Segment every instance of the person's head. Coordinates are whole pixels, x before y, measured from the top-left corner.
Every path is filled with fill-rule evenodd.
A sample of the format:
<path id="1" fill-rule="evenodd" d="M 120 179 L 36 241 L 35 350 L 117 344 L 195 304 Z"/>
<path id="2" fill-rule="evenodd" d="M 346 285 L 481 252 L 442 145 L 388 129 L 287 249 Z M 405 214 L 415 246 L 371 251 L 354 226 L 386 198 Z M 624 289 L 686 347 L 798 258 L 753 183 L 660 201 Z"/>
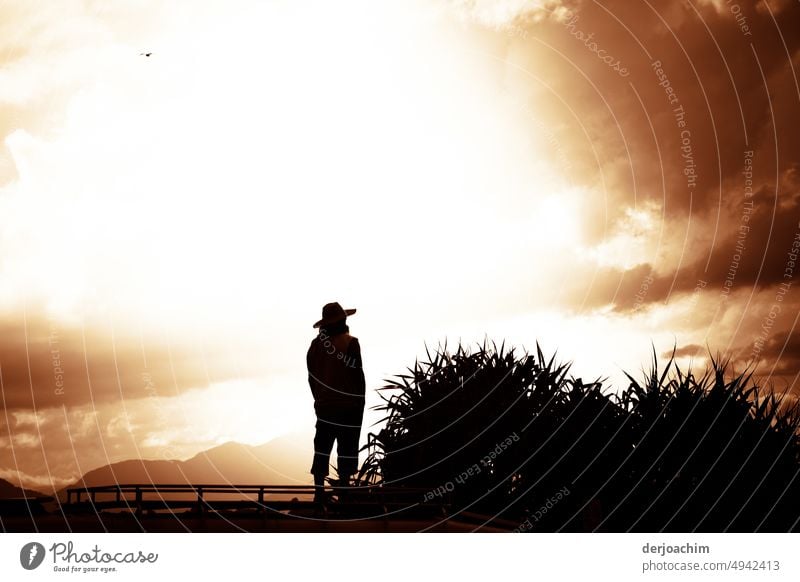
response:
<path id="1" fill-rule="evenodd" d="M 313 328 L 319 328 L 321 335 L 332 336 L 349 331 L 346 321 L 348 316 L 355 313 L 357 309 L 343 309 L 338 302 L 333 302 L 325 305 L 322 310 L 322 318 L 314 324 Z"/>

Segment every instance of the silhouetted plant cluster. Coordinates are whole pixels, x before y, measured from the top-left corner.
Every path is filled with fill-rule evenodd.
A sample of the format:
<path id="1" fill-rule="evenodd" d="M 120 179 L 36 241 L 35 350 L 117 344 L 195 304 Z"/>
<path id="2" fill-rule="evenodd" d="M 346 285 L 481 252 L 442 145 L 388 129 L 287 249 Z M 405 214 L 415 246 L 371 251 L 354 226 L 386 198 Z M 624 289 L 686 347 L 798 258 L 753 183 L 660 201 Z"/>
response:
<path id="1" fill-rule="evenodd" d="M 715 361 L 701 377 L 680 370 L 672 357 L 660 373 L 655 353 L 651 370 L 641 382 L 628 375 L 630 383 L 621 393 L 604 389 L 600 380 L 586 383 L 569 375 L 570 366 L 545 357 L 538 345 L 535 355 L 486 343 L 470 350 L 461 345 L 451 354 L 444 345 L 380 389 L 386 416 L 378 433 L 369 435 L 360 478 L 363 482 L 420 488 L 427 499 L 446 496 L 452 512 L 466 511 L 507 519 L 530 531 L 796 531 L 800 514 L 800 440 L 798 434 L 800 419 L 797 405 L 789 406 L 773 393 L 754 385 L 751 373 L 727 374 L 729 364 Z"/>

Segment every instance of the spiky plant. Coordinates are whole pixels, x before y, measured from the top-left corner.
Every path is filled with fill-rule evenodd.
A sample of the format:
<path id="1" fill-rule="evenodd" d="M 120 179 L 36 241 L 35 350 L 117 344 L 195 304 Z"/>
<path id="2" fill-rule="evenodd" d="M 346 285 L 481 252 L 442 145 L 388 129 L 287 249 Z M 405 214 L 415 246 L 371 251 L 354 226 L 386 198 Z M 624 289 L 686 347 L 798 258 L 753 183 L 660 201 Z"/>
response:
<path id="1" fill-rule="evenodd" d="M 794 521 L 800 513 L 795 490 L 793 499 L 781 494 L 800 469 L 800 447 L 797 405 L 788 406 L 782 397 L 754 383 L 752 372 L 728 373 L 730 362 L 711 358 L 711 367 L 699 377 L 682 372 L 670 358 L 661 374 L 654 354 L 652 370 L 643 384 L 628 376 L 631 384 L 619 395 L 619 401 L 631 417 L 632 447 L 611 484 L 605 488 L 605 527 L 614 530 L 620 529 L 690 531 L 754 531 L 760 528 L 783 530 L 795 527 Z"/>
<path id="2" fill-rule="evenodd" d="M 564 474 L 575 471 L 595 440 L 594 436 L 586 439 L 582 446 L 575 446 L 585 435 L 587 426 L 614 424 L 611 416 L 620 414 L 602 393 L 599 382 L 585 384 L 568 376 L 569 364 L 556 364 L 553 356 L 547 359 L 538 345 L 534 356 L 485 342 L 471 351 L 460 344 L 452 354 L 442 345 L 424 361 L 417 361 L 407 374 L 398 375 L 379 390 L 385 403 L 377 408 L 386 412 L 382 429 L 368 437 L 368 456 L 361 470 L 361 480 L 413 487 L 445 493 L 455 506 L 485 511 L 508 505 L 503 513 L 523 516 L 528 500 L 551 490 L 557 491 L 569 484 Z M 568 450 L 573 453 L 562 462 L 562 470 L 545 474 Z"/>
<path id="3" fill-rule="evenodd" d="M 368 436 L 367 457 L 358 476 L 363 482 L 419 488 L 448 498 L 452 511 L 471 510 L 528 523 L 531 530 L 682 531 L 695 530 L 785 530 L 797 528 L 800 457 L 800 410 L 753 383 L 751 373 L 725 374 L 730 364 L 712 359 L 712 367 L 699 378 L 678 368 L 672 357 L 661 372 L 654 352 L 652 368 L 641 382 L 629 376 L 630 384 L 619 393 L 604 390 L 600 381 L 586 383 L 569 375 L 570 364 L 555 364 L 555 356 L 546 358 L 537 343 L 535 355 L 486 341 L 472 350 L 460 344 L 452 354 L 445 344 L 379 389 L 384 403 L 377 408 L 385 412 L 380 430 Z"/>

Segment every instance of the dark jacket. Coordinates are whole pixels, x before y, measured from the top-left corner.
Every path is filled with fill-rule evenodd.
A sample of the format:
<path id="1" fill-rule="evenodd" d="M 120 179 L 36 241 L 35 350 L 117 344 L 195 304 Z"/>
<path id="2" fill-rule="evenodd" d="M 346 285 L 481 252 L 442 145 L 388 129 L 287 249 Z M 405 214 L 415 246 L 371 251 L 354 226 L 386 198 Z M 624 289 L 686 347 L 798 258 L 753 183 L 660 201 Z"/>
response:
<path id="1" fill-rule="evenodd" d="M 327 337 L 323 332 L 313 339 L 307 353 L 308 380 L 314 398 L 316 410 L 345 409 L 363 408 L 365 399 L 365 378 L 363 372 L 360 345 L 357 338 L 346 332 Z"/>

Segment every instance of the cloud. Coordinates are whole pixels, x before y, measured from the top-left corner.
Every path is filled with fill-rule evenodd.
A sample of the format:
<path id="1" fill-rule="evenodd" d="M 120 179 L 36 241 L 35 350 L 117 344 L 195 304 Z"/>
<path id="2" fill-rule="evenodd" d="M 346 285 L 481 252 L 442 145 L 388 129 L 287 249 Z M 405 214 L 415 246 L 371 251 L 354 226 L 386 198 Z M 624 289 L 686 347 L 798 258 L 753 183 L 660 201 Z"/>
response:
<path id="1" fill-rule="evenodd" d="M 790 386 L 795 392 L 798 388 L 795 383 L 797 379 L 797 375 L 800 370 L 800 336 L 793 329 L 780 331 L 770 334 L 757 335 L 754 342 L 744 346 L 741 352 L 742 360 L 757 364 L 757 373 L 764 377 L 771 378 L 785 376 L 791 381 Z M 796 301 L 792 308 L 796 310 L 800 301 Z"/>
<path id="2" fill-rule="evenodd" d="M 583 232 L 586 254 L 595 257 L 600 268 L 570 279 L 570 297 L 592 307 L 611 305 L 623 312 L 693 292 L 699 281 L 707 281 L 708 290 L 721 288 L 734 257 L 744 204 L 746 152 L 753 151 L 752 189 L 757 206 L 737 272 L 735 286 L 768 287 L 779 283 L 798 218 L 796 172 L 800 147 L 796 131 L 798 93 L 791 67 L 797 68 L 800 39 L 784 35 L 785 49 L 769 13 L 749 12 L 755 52 L 727 13 L 720 14 L 711 6 L 699 6 L 697 13 L 684 5 L 685 16 L 670 29 L 660 6 L 613 1 L 602 6 L 587 2 L 580 5 L 578 26 L 604 53 L 623 56 L 632 73 L 628 80 L 609 73 L 587 44 L 579 42 L 561 22 L 545 21 L 528 25 L 535 38 L 516 40 L 521 49 L 509 53 L 516 63 L 547 81 L 555 95 L 568 102 L 570 110 L 545 102 L 538 105 L 551 114 L 550 124 L 570 127 L 568 115 L 578 115 L 599 158 L 595 165 L 577 140 L 564 140 L 567 156 L 574 162 L 572 176 L 599 195 L 587 203 L 586 212 L 597 217 Z M 777 26 L 786 31 L 800 14 L 796 4 L 777 13 Z M 636 299 L 647 272 L 654 277 L 642 301 Z M 630 216 L 648 215 L 650 226 L 638 230 Z M 659 79 L 652 64 L 658 61 L 666 77 Z M 553 61 L 562 61 L 558 69 L 547 67 Z M 780 209 L 772 221 L 773 205 Z M 677 102 L 669 103 L 670 95 L 677 95 Z"/>
<path id="3" fill-rule="evenodd" d="M 445 0 L 451 8 L 455 9 L 462 17 L 488 27 L 496 28 L 509 25 L 519 20 L 526 21 L 526 20 L 537 21 L 543 18 L 558 17 L 564 12 L 564 3 L 560 0 Z"/>
<path id="4" fill-rule="evenodd" d="M 78 326 L 38 316 L 31 317 L 25 321 L 7 317 L 0 319 L 0 365 L 2 372 L 4 406 L 15 415 L 18 424 L 43 421 L 25 410 L 65 406 L 70 407 L 89 403 L 100 404 L 150 397 L 176 395 L 188 390 L 235 377 L 237 372 L 224 355 L 214 351 L 206 353 L 185 343 L 171 343 L 163 338 L 131 335 L 129 331 L 115 332 L 109 327 Z M 241 362 L 237 373 L 252 372 L 253 367 Z"/>
<path id="5" fill-rule="evenodd" d="M 702 355 L 706 350 L 703 346 L 692 344 L 688 344 L 674 350 L 666 351 L 661 354 L 661 357 L 666 359 L 674 356 L 677 359 L 686 357 L 695 358 L 698 354 Z"/>
<path id="6" fill-rule="evenodd" d="M 592 297 L 597 304 L 613 303 L 617 310 L 626 311 L 636 308 L 642 278 L 652 271 L 652 281 L 648 281 L 647 292 L 638 303 L 666 302 L 674 294 L 691 293 L 701 281 L 705 292 L 718 292 L 724 300 L 733 288 L 754 292 L 760 289 L 768 289 L 784 284 L 792 285 L 797 282 L 800 245 L 800 206 L 797 201 L 799 190 L 788 184 L 779 189 L 779 199 L 775 194 L 775 190 L 763 188 L 753 194 L 752 207 L 742 205 L 749 201 L 742 198 L 741 191 L 730 193 L 741 201 L 739 207 L 725 210 L 725 231 L 719 233 L 719 241 L 711 255 L 690 257 L 691 262 L 676 272 L 656 271 L 660 264 L 638 266 L 636 271 L 615 269 L 616 277 L 620 282 L 612 295 L 598 287 Z"/>
<path id="7" fill-rule="evenodd" d="M 242 380 L 216 383 L 207 388 L 189 390 L 178 395 L 127 398 L 123 401 L 96 401 L 79 405 L 39 408 L 35 411 L 6 411 L 8 416 L 0 415 L 0 477 L 32 488 L 47 489 L 51 483 L 57 488 L 74 481 L 81 475 L 100 466 L 131 458 L 154 459 L 185 459 L 201 451 L 229 441 L 258 445 L 287 432 L 297 432 L 299 426 L 313 427 L 313 413 L 308 393 L 289 388 L 281 392 L 278 386 L 297 385 L 279 377 L 270 379 Z"/>

